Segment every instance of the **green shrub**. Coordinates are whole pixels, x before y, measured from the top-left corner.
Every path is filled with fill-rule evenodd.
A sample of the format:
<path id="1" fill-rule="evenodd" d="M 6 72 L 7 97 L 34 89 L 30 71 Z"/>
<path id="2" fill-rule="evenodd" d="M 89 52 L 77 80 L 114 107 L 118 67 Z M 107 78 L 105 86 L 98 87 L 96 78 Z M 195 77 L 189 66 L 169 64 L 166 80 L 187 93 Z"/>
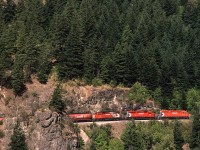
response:
<path id="1" fill-rule="evenodd" d="M 102 80 L 98 78 L 94 78 L 92 81 L 92 85 L 95 87 L 100 86 L 104 83 L 103 82 Z"/>
<path id="2" fill-rule="evenodd" d="M 113 80 L 111 80 L 109 84 L 112 88 L 115 88 L 117 86 L 117 82 Z"/>
<path id="3" fill-rule="evenodd" d="M 0 125 L 3 125 L 3 121 L 0 121 Z"/>
<path id="4" fill-rule="evenodd" d="M 38 93 L 34 91 L 33 93 L 32 91 L 32 96 L 36 98 L 37 96 L 38 98 Z"/>

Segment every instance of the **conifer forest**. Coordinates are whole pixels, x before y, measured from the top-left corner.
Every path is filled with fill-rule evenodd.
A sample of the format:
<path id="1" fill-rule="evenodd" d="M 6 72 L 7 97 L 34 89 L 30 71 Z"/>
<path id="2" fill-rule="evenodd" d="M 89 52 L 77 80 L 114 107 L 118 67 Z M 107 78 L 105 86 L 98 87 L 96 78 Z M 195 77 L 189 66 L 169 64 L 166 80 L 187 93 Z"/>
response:
<path id="1" fill-rule="evenodd" d="M 50 74 L 54 73 L 59 81 L 64 81 L 76 79 L 84 80 L 88 85 L 94 81 L 106 84 L 122 85 L 126 87 L 131 87 L 134 83 L 138 82 L 147 87 L 148 90 L 160 96 L 159 101 L 161 107 L 166 109 L 171 108 L 192 109 L 195 102 L 199 101 L 200 74 L 200 4 L 199 0 L 48 0 L 44 1 L 38 0 L 20 0 L 17 4 L 11 0 L 6 1 L 1 0 L 0 9 L 0 85 L 12 88 L 15 93 L 20 93 L 26 88 L 24 83 L 31 82 L 31 75 L 35 75 L 42 84 L 46 83 Z"/>

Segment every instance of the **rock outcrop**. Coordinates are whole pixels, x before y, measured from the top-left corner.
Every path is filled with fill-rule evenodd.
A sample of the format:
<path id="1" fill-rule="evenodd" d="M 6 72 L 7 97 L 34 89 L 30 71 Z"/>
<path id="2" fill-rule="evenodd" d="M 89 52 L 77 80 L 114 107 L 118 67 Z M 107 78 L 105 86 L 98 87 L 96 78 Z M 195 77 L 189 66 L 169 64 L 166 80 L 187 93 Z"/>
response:
<path id="1" fill-rule="evenodd" d="M 19 119 L 21 126 L 25 133 L 27 143 L 30 150 L 67 150 L 65 149 L 76 150 L 77 148 L 77 136 L 74 132 L 73 127 L 70 126 L 68 118 L 63 116 L 62 117 L 58 114 L 54 113 L 47 109 L 50 100 L 53 92 L 56 86 L 56 84 L 53 80 L 49 80 L 47 84 L 44 85 L 39 83 L 36 79 L 33 79 L 33 82 L 26 85 L 27 91 L 21 96 L 15 96 L 12 90 L 4 88 L 0 88 L 0 112 L 6 115 L 5 117 L 3 125 L 0 125 L 0 129 L 4 132 L 5 136 L 0 141 L 0 150 L 7 150 L 10 142 L 10 138 L 13 132 L 14 127 L 18 119 Z M 64 84 L 62 86 L 63 92 L 62 97 L 66 104 L 65 112 L 68 113 L 77 112 L 75 113 L 84 112 L 89 112 L 93 113 L 96 112 L 101 111 L 103 107 L 108 108 L 112 110 L 120 111 L 122 107 L 127 100 L 128 88 L 114 88 L 107 86 L 96 87 L 90 86 L 84 86 Z M 87 144 L 88 140 L 84 139 Z"/>
<path id="2" fill-rule="evenodd" d="M 47 111 L 43 112 L 36 112 L 35 118 L 36 116 L 35 126 L 33 132 L 30 134 L 29 139 L 29 145 L 30 149 L 37 150 L 65 150 L 69 148 L 75 150 L 76 148 L 76 140 L 75 142 L 73 137 L 72 139 L 68 138 L 68 139 L 63 136 L 65 135 L 62 135 L 62 130 L 63 130 L 60 124 L 61 117 L 60 115 L 56 113 L 52 113 L 51 111 Z"/>
<path id="3" fill-rule="evenodd" d="M 60 124 L 61 117 L 60 115 L 56 113 L 52 113 L 51 111 L 47 110 L 43 111 L 45 112 L 37 111 L 34 117 L 30 119 L 30 123 L 28 125 L 23 122 L 20 122 L 22 127 L 25 132 L 27 143 L 30 150 L 65 150 L 69 149 L 72 150 L 76 150 L 77 145 L 77 141 L 76 136 L 68 137 L 67 138 L 62 134 L 62 130 L 63 130 Z M 4 122 L 4 126 L 5 136 L 2 142 L 4 143 L 2 147 L 1 146 L 1 150 L 5 150 L 8 149 L 8 143 L 9 145 L 11 134 L 12 136 L 13 129 L 17 120 L 17 118 L 6 118 Z"/>

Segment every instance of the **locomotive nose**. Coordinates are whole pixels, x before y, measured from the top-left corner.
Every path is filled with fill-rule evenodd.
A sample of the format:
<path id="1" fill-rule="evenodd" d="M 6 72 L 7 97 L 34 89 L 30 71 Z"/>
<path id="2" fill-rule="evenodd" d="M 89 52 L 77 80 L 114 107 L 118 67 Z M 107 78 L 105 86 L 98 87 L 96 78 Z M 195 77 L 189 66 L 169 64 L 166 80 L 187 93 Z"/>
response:
<path id="1" fill-rule="evenodd" d="M 120 118 L 120 114 L 118 112 L 116 115 L 116 118 Z"/>

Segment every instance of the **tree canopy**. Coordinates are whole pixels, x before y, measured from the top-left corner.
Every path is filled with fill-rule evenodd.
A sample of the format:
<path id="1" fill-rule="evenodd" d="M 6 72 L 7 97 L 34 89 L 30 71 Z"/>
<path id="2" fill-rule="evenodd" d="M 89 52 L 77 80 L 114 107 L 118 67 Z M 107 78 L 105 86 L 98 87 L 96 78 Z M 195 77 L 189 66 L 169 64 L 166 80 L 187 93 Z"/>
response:
<path id="1" fill-rule="evenodd" d="M 200 55 L 199 51 L 200 45 L 200 1 L 150 0 L 100 0 L 85 0 L 73 1 L 49 0 L 44 2 L 40 0 L 21 0 L 16 4 L 11 0 L 0 2 L 0 84 L 4 86 L 11 85 L 15 92 L 19 93 L 25 89 L 25 82 L 31 82 L 31 75 L 37 75 L 39 81 L 44 85 L 48 80 L 48 76 L 54 73 L 59 81 L 65 81 L 73 79 L 83 79 L 86 83 L 91 84 L 94 79 L 98 79 L 107 84 L 113 83 L 130 87 L 134 84 L 138 82 L 145 86 L 150 90 L 161 89 L 161 96 L 168 104 L 163 101 L 160 102 L 162 107 L 176 107 L 176 104 L 170 104 L 174 96 L 174 90 L 180 93 L 184 96 L 188 90 L 194 88 L 199 89 L 200 85 Z M 182 104 L 179 108 L 185 109 Z"/>

